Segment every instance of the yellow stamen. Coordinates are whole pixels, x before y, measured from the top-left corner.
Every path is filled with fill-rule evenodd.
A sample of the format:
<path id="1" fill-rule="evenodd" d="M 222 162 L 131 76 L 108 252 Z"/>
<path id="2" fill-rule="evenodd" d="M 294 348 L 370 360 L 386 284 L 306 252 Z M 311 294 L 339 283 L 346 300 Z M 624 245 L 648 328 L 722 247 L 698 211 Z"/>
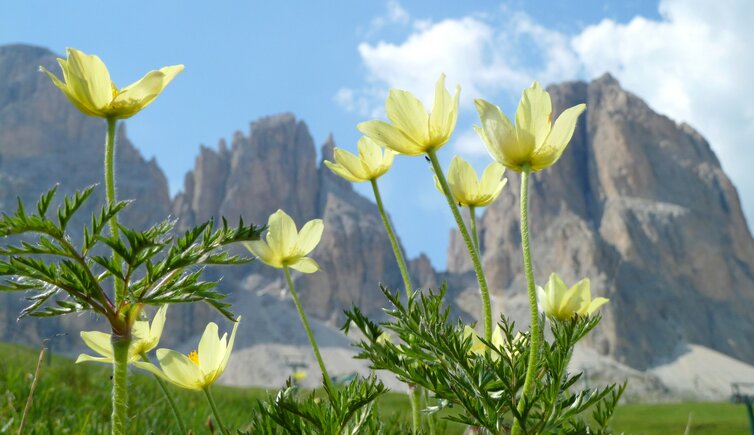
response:
<path id="1" fill-rule="evenodd" d="M 195 350 L 193 351 L 192 351 L 188 354 L 188 358 L 194 363 L 197 365 L 199 365 L 199 356 L 197 351 Z"/>
<path id="2" fill-rule="evenodd" d="M 115 84 L 112 82 L 111 81 L 112 96 L 113 100 L 119 93 L 119 91 Z"/>

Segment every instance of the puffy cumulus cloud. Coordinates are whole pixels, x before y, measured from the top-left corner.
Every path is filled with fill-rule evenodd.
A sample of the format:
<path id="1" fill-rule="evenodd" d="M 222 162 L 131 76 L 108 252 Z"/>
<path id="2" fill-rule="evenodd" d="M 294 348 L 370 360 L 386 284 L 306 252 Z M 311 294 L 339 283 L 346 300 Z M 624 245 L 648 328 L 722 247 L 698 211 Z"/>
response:
<path id="1" fill-rule="evenodd" d="M 389 25 L 407 25 L 410 21 L 410 15 L 397 0 L 388 0 L 385 4 L 386 9 L 384 14 L 373 18 L 370 24 L 370 27 L 367 34 L 372 34 L 380 30 Z"/>
<path id="2" fill-rule="evenodd" d="M 638 16 L 624 25 L 608 19 L 586 28 L 572 39 L 572 46 L 589 79 L 609 70 L 624 86 L 644 99 L 656 110 L 678 121 L 685 121 L 701 132 L 710 142 L 719 157 L 724 168 L 738 187 L 749 222 L 754 224 L 754 172 L 749 168 L 754 161 L 754 88 L 751 84 L 754 76 L 754 32 L 750 29 L 754 11 L 754 2 L 747 0 L 726 0 L 723 8 L 721 3 L 702 0 L 663 0 L 658 8 L 662 19 L 652 21 Z"/>

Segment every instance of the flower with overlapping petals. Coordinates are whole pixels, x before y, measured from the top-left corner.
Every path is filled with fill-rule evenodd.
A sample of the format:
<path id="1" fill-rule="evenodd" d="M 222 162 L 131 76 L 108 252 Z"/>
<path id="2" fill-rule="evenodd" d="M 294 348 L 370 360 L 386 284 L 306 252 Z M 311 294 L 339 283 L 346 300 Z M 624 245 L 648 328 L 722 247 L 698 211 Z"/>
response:
<path id="1" fill-rule="evenodd" d="M 129 353 L 128 360 L 131 362 L 142 359 L 142 354 L 150 351 L 158 345 L 164 326 L 166 317 L 167 305 L 164 305 L 159 308 L 154 317 L 151 324 L 147 321 L 135 321 L 131 333 L 133 338 L 129 348 Z M 77 358 L 76 363 L 89 361 L 107 363 L 113 363 L 113 350 L 111 342 L 112 336 L 106 333 L 97 331 L 82 331 L 80 335 L 86 345 L 100 356 L 98 357 L 82 354 Z"/>
<path id="2" fill-rule="evenodd" d="M 385 149 L 369 137 L 363 136 L 358 142 L 358 156 L 336 147 L 333 152 L 335 162 L 325 160 L 324 163 L 333 173 L 351 182 L 361 182 L 374 180 L 378 178 L 388 171 L 392 165 L 394 160 L 395 152 L 389 149 Z"/>
<path id="3" fill-rule="evenodd" d="M 578 118 L 586 108 L 586 104 L 579 104 L 565 110 L 551 126 L 552 106 L 550 95 L 535 81 L 532 86 L 524 91 L 516 112 L 515 127 L 498 106 L 482 99 L 476 99 L 475 103 L 481 122 L 481 127 L 475 126 L 474 128 L 485 144 L 490 155 L 504 166 L 518 172 L 526 170 L 537 171 L 547 168 L 557 161 L 567 146 L 574 132 Z"/>
<path id="4" fill-rule="evenodd" d="M 470 164 L 459 156 L 455 156 L 452 160 L 449 169 L 447 179 L 452 196 L 459 205 L 469 207 L 484 207 L 493 202 L 499 195 L 507 182 L 507 178 L 503 178 L 505 168 L 497 162 L 493 162 L 487 166 L 480 180 L 476 172 Z M 442 193 L 442 187 L 439 180 L 435 174 L 434 178 L 436 188 Z"/>
<path id="5" fill-rule="evenodd" d="M 436 84 L 434 101 L 431 112 L 428 112 L 422 102 L 411 93 L 403 90 L 391 89 L 386 102 L 386 108 L 387 116 L 391 123 L 375 120 L 360 123 L 357 127 L 361 132 L 401 154 L 413 156 L 421 155 L 431 151 L 435 151 L 448 142 L 455 128 L 458 114 L 458 102 L 461 86 L 457 86 L 453 98 L 445 88 L 445 75 L 442 74 Z"/>
<path id="6" fill-rule="evenodd" d="M 156 353 L 161 370 L 157 369 L 153 364 L 146 362 L 135 362 L 134 365 L 153 373 L 181 388 L 196 390 L 202 390 L 207 388 L 215 382 L 223 373 L 231 356 L 237 329 L 242 317 L 239 317 L 235 323 L 229 341 L 226 333 L 220 338 L 217 324 L 211 322 L 207 325 L 196 350 L 186 355 L 170 349 L 159 348 Z"/>
<path id="7" fill-rule="evenodd" d="M 63 74 L 63 81 L 44 67 L 40 67 L 78 110 L 87 115 L 97 117 L 113 119 L 124 119 L 133 116 L 152 102 L 176 76 L 184 69 L 183 65 L 168 66 L 149 72 L 139 80 L 126 87 L 118 89 L 111 79 L 108 69 L 99 57 L 95 55 L 89 55 L 73 48 L 67 48 L 67 59 L 57 58 Z"/>
<path id="8" fill-rule="evenodd" d="M 537 292 L 539 305 L 543 312 L 549 316 L 562 321 L 567 320 L 577 315 L 584 317 L 589 316 L 595 312 L 599 307 L 608 302 L 608 299 L 603 297 L 592 299 L 590 289 L 590 282 L 588 278 L 583 279 L 575 284 L 569 289 L 559 276 L 553 273 L 550 277 L 544 288 L 537 286 Z"/>
<path id="9" fill-rule="evenodd" d="M 315 219 L 306 223 L 299 232 L 293 219 L 282 210 L 278 210 L 269 217 L 268 224 L 268 232 L 265 240 L 247 241 L 245 245 L 259 260 L 268 265 L 277 268 L 289 267 L 304 273 L 313 273 L 319 270 L 319 266 L 313 259 L 306 257 L 319 243 L 324 229 L 323 220 Z"/>

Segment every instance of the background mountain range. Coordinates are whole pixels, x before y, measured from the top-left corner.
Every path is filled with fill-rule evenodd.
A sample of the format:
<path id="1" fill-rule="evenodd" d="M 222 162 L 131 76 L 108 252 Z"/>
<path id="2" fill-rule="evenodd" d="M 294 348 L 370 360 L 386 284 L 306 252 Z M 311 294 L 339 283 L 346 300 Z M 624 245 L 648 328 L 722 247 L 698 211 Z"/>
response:
<path id="1" fill-rule="evenodd" d="M 594 293 L 612 300 L 602 310 L 605 319 L 574 359 L 574 364 L 606 377 L 630 377 L 638 392 L 663 397 L 682 394 L 720 394 L 731 380 L 754 380 L 754 327 L 754 243 L 742 213 L 738 195 L 707 142 L 693 128 L 653 112 L 641 99 L 626 91 L 608 74 L 590 83 L 572 82 L 549 86 L 556 112 L 584 101 L 589 107 L 560 163 L 533 176 L 531 207 L 535 279 L 542 283 L 553 270 L 570 282 L 590 276 Z M 324 271 L 296 278 L 305 308 L 315 319 L 315 331 L 335 374 L 363 369 L 363 364 L 350 359 L 349 339 L 337 332 L 343 310 L 353 304 L 378 317 L 384 304 L 377 284 L 400 288 L 400 276 L 375 205 L 322 166 L 306 124 L 288 113 L 253 121 L 248 135 L 237 131 L 229 145 L 222 140 L 216 149 L 202 147 L 179 195 L 171 199 L 166 179 L 155 160 L 146 161 L 129 141 L 123 124 L 119 130 L 116 168 L 120 198 L 135 198 L 125 215 L 126 223 L 138 228 L 173 215 L 182 229 L 219 215 L 263 224 L 278 207 L 287 211 L 298 223 L 320 216 L 325 221 L 324 238 L 313 254 Z M 77 112 L 42 74 L 35 73 L 39 64 L 56 71 L 55 54 L 43 48 L 21 45 L 0 46 L 0 212 L 13 212 L 17 196 L 31 203 L 56 182 L 66 194 L 101 181 L 104 124 Z M 279 386 L 294 364 L 315 365 L 278 271 L 254 264 L 208 272 L 223 275 L 222 288 L 244 319 L 225 382 Z M 526 302 L 520 254 L 517 174 L 509 173 L 509 183 L 498 200 L 480 217 L 480 244 L 497 312 L 504 312 L 526 327 Z M 424 255 L 410 261 L 414 282 L 433 289 L 446 280 L 452 312 L 471 323 L 480 311 L 477 287 L 467 254 L 458 234 L 451 230 L 447 271 L 436 271 Z M 43 338 L 87 328 L 103 330 L 104 322 L 89 315 L 52 319 L 16 319 L 22 305 L 18 294 L 0 295 L 0 338 L 35 345 Z M 188 348 L 207 321 L 217 317 L 207 306 L 171 306 L 164 344 Z M 78 337 L 69 335 L 55 339 L 58 349 L 80 346 Z M 335 142 L 331 136 L 321 147 L 320 155 L 330 159 Z M 93 205 L 103 203 L 104 189 L 98 187 Z M 677 376 L 680 363 L 688 376 Z"/>

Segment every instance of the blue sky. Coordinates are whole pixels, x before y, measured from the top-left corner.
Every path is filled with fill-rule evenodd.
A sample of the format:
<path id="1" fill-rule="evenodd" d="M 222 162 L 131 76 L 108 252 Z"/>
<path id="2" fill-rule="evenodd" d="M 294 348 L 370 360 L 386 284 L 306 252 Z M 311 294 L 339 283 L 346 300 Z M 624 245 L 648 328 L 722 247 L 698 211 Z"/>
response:
<path id="1" fill-rule="evenodd" d="M 754 133 L 754 94 L 744 100 L 733 84 L 752 75 L 754 65 L 747 22 L 754 17 L 753 2 L 731 0 L 727 13 L 702 0 L 624 1 L 416 1 L 245 2 L 139 1 L 113 3 L 98 1 L 50 2 L 31 0 L 3 5 L 0 15 L 0 44 L 19 42 L 45 46 L 61 54 L 68 45 L 102 57 L 118 86 L 130 83 L 149 70 L 180 62 L 187 68 L 152 106 L 127 122 L 129 137 L 147 158 L 155 156 L 168 177 L 172 193 L 182 188 L 184 174 L 191 169 L 200 143 L 214 148 L 220 138 L 230 138 L 237 129 L 248 135 L 249 122 L 261 116 L 290 111 L 306 122 L 318 145 L 332 132 L 339 147 L 353 150 L 359 135 L 354 125 L 363 120 L 384 116 L 383 103 L 389 86 L 401 86 L 425 98 L 440 72 L 447 72 L 449 87 L 462 84 L 462 110 L 454 138 L 441 152 L 446 164 L 457 151 L 481 169 L 489 161 L 469 129 L 476 119 L 469 103 L 473 97 L 483 96 L 512 113 L 522 87 L 535 78 L 546 83 L 594 77 L 609 69 L 626 86 L 675 119 L 688 121 L 709 138 L 742 194 L 746 210 L 754 209 L 754 177 L 740 159 L 745 140 Z M 448 230 L 453 222 L 433 184 L 424 159 L 403 157 L 381 181 L 385 201 L 411 257 L 425 251 L 436 266 L 444 267 Z M 712 111 L 712 99 L 725 98 L 724 108 Z M 371 198 L 366 185 L 357 188 Z M 732 54 L 741 47 L 746 56 Z M 754 150 L 744 149 L 754 159 Z"/>

